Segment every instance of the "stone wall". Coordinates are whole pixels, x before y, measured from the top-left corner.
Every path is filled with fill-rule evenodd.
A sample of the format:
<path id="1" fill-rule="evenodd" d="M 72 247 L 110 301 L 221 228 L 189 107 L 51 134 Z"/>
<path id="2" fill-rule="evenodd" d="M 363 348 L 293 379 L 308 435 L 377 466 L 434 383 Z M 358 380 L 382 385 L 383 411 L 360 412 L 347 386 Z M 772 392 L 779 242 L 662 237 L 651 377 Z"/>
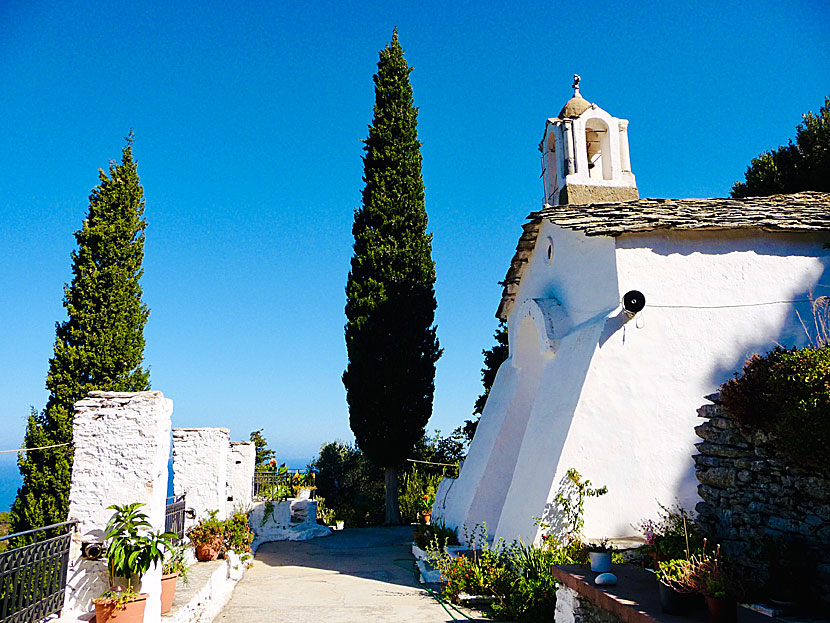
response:
<path id="1" fill-rule="evenodd" d="M 248 510 L 252 504 L 253 496 L 253 480 L 256 452 L 254 442 L 231 442 L 228 455 L 227 478 L 227 491 L 226 512 L 229 517 L 235 509 Z"/>
<path id="2" fill-rule="evenodd" d="M 195 511 L 195 518 L 186 517 L 185 528 L 189 529 L 196 522 L 207 516 L 207 511 L 218 510 L 217 518 L 225 520 L 227 507 L 228 457 L 230 450 L 229 429 L 217 428 L 173 428 L 173 457 L 174 491 L 175 496 L 186 495 L 186 507 Z"/>
<path id="3" fill-rule="evenodd" d="M 81 556 L 82 543 L 103 543 L 106 524 L 114 512 L 107 507 L 114 504 L 121 505 L 139 502 L 145 505 L 141 510 L 146 513 L 155 532 L 164 530 L 167 481 L 167 459 L 169 455 L 172 402 L 157 391 L 125 393 L 95 391 L 76 404 L 73 425 L 74 462 L 71 477 L 68 517 L 79 521 L 70 552 L 64 615 L 71 618 L 84 615 L 92 609 L 91 601 L 109 587 L 107 569 L 104 560 L 88 560 Z M 161 569 L 155 566 L 142 577 L 141 591 L 148 593 L 144 619 L 145 623 L 160 622 Z"/>
<path id="4" fill-rule="evenodd" d="M 739 427 L 732 419 L 725 416 L 719 403 L 719 394 L 706 397 L 714 403 L 701 406 L 697 414 L 708 421 L 696 427 L 695 431 L 703 441 L 697 444 L 699 454 L 694 456 L 701 500 L 697 505 L 699 521 L 705 532 L 722 545 L 727 553 L 740 557 L 756 577 L 764 577 L 766 571 L 760 562 L 752 560 L 751 554 L 759 552 L 759 542 L 765 535 L 782 538 L 786 542 L 802 542 L 817 566 L 810 579 L 810 592 L 815 596 L 830 601 L 830 480 L 776 458 L 768 445 L 768 438 L 764 433 Z"/>
<path id="5" fill-rule="evenodd" d="M 556 603 L 554 617 L 555 623 L 623 623 L 622 619 L 611 613 L 606 611 L 592 603 L 574 590 L 564 585 L 560 585 L 556 592 Z"/>

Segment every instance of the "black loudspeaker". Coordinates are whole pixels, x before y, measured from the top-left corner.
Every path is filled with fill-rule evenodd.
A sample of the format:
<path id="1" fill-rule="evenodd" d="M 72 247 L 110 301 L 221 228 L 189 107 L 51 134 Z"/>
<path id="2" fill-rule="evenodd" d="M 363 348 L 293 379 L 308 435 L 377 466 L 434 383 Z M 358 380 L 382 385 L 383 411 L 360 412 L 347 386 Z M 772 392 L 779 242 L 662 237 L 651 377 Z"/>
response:
<path id="1" fill-rule="evenodd" d="M 82 545 L 82 557 L 92 560 L 96 560 L 100 558 L 103 553 L 103 549 L 102 544 L 98 543 L 90 542 L 83 542 Z"/>
<path id="2" fill-rule="evenodd" d="M 623 307 L 625 311 L 630 313 L 635 314 L 643 309 L 645 305 L 645 298 L 643 294 L 635 289 L 626 293 L 623 297 Z"/>

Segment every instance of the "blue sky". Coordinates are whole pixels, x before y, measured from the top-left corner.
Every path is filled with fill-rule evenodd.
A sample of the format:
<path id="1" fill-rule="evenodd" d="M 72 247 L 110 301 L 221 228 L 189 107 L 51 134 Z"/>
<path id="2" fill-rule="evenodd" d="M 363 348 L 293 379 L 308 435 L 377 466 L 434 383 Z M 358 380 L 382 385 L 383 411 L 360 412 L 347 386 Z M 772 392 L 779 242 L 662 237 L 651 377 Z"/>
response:
<path id="1" fill-rule="evenodd" d="M 144 297 L 151 310 L 145 355 L 153 387 L 175 400 L 174 426 L 229 426 L 235 440 L 261 427 L 281 458 L 311 457 L 325 440 L 352 438 L 340 375 L 346 363 L 343 336 L 344 289 L 351 250 L 351 221 L 362 187 L 361 143 L 370 121 L 377 56 L 396 25 L 410 65 L 423 145 L 424 177 L 437 272 L 438 332 L 445 354 L 438 364 L 434 415 L 429 426 L 448 432 L 468 417 L 480 387 L 481 349 L 491 345 L 500 288 L 526 214 L 540 206 L 542 195 L 537 147 L 546 121 L 571 97 L 572 74 L 582 74 L 582 96 L 630 122 L 631 160 L 642 197 L 725 196 L 754 156 L 791 138 L 803 112 L 819 108 L 830 89 L 830 6 L 825 2 L 672 3 L 668 2 L 372 3 L 203 2 L 190 7 L 168 2 L 0 2 L 0 345 L 1 449 L 19 447 L 30 404 L 42 409 L 55 322 L 63 319 L 62 285 L 70 279 L 70 253 L 100 167 L 117 157 L 131 128 L 146 198 L 147 232 Z"/>

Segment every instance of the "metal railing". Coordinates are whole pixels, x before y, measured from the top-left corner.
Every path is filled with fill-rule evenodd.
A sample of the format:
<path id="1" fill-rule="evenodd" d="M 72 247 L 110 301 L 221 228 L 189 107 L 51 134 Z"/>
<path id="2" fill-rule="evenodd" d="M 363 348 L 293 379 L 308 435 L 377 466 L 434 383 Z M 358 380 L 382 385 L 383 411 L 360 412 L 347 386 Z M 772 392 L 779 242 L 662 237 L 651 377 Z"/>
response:
<path id="1" fill-rule="evenodd" d="M 185 494 L 180 495 L 167 498 L 165 517 L 165 532 L 174 532 L 177 536 L 176 543 L 184 540 L 185 498 Z"/>
<path id="2" fill-rule="evenodd" d="M 64 602 L 71 535 L 71 529 L 78 521 L 69 521 L 1 537 L 0 541 L 17 539 L 21 537 L 34 538 L 34 542 L 12 549 L 0 552 L 0 623 L 30 623 L 44 618 L 51 614 L 60 612 Z M 66 533 L 55 536 L 48 536 L 64 528 Z"/>
<path id="3" fill-rule="evenodd" d="M 314 485 L 315 473 L 305 469 L 290 469 L 282 473 L 272 470 L 255 470 L 253 478 L 253 499 L 271 499 L 291 497 L 294 491 L 300 488 L 310 488 L 310 498 L 314 499 L 316 495 L 316 489 Z"/>

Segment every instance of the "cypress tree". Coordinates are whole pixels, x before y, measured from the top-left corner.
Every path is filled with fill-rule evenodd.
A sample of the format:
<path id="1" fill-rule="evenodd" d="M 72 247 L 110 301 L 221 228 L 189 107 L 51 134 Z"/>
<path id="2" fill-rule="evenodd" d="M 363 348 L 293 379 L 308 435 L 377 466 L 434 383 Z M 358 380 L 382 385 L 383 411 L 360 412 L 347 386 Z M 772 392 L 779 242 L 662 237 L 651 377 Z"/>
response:
<path id="1" fill-rule="evenodd" d="M 145 222 L 143 193 L 132 152 L 132 132 L 123 150 L 121 163 L 110 162 L 108 174 L 99 169 L 100 184 L 91 191 L 87 217 L 75 235 L 78 248 L 72 252 L 72 282 L 64 290 L 64 302 L 69 319 L 56 325 L 56 337 L 46 382 L 49 396 L 45 409 L 40 413 L 33 410 L 29 418 L 23 447 L 31 448 L 71 442 L 74 404 L 93 390 L 116 391 L 141 391 L 149 389 L 149 372 L 141 367 L 145 342 L 142 333 L 150 312 L 140 299 Z M 12 530 L 16 532 L 64 521 L 67 517 L 70 476 L 73 454 L 69 445 L 22 454 L 18 462 L 24 480 L 11 511 Z"/>
<path id="2" fill-rule="evenodd" d="M 399 523 L 397 469 L 423 434 L 432 411 L 435 365 L 441 353 L 433 322 L 436 303 L 434 290 L 435 270 L 431 255 L 431 236 L 428 232 L 421 167 L 422 161 L 417 133 L 417 118 L 407 64 L 395 29 L 391 42 L 379 54 L 378 71 L 374 77 L 375 91 L 374 115 L 365 144 L 362 206 L 355 210 L 353 227 L 354 249 L 346 290 L 347 298 L 345 335 L 349 361 L 343 377 L 350 414 L 350 425 L 360 449 L 378 466 L 385 468 L 386 523 Z"/>

